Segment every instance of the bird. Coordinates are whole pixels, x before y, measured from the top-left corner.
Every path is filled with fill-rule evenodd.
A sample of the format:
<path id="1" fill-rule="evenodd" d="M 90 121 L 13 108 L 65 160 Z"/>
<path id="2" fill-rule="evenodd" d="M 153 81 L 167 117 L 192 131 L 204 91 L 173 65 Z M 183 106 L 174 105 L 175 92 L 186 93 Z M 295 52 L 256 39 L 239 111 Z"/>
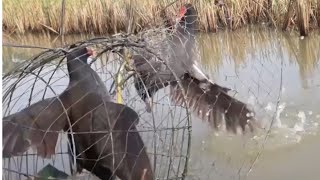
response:
<path id="1" fill-rule="evenodd" d="M 110 171 L 122 179 L 140 179 L 144 173 L 143 169 L 148 171 L 145 174 L 145 179 L 153 179 L 153 174 L 145 146 L 136 128 L 139 118 L 137 113 L 132 109 L 124 105 L 113 103 L 109 94 L 98 74 L 84 61 L 86 58 L 82 59 L 78 58 L 84 53 L 79 50 L 79 54 L 72 53 L 70 56 L 67 56 L 67 64 L 70 77 L 70 84 L 76 87 L 81 87 L 82 93 L 75 95 L 74 100 L 82 98 L 74 104 L 70 115 L 74 121 L 72 131 L 77 132 L 89 132 L 88 134 L 78 134 L 74 135 L 76 150 L 77 161 L 81 166 L 97 175 L 101 179 L 110 179 L 109 174 L 105 172 Z M 86 92 L 95 92 L 87 95 L 83 96 Z M 90 133 L 90 132 L 102 131 L 104 133 Z M 113 134 L 110 136 L 110 131 Z M 71 139 L 70 134 L 68 139 Z M 114 139 L 109 139 L 113 137 Z"/>
<path id="2" fill-rule="evenodd" d="M 59 132 L 61 130 L 65 127 L 68 117 L 68 109 L 71 103 L 70 98 L 76 99 L 86 92 L 81 92 L 81 90 L 86 91 L 89 89 L 82 88 L 83 84 L 79 83 L 75 85 L 75 79 L 79 79 L 76 74 L 82 69 L 77 69 L 78 64 L 70 60 L 68 67 L 70 79 L 68 87 L 58 97 L 48 98 L 31 105 L 28 107 L 18 112 L 3 118 L 3 133 L 4 137 L 3 146 L 3 153 L 5 157 L 20 155 L 26 151 L 30 147 L 36 148 L 38 155 L 44 158 L 48 158 L 55 153 L 54 152 Z M 86 53 L 80 52 L 71 53 L 66 57 L 70 59 L 78 54 L 82 54 L 81 62 L 86 63 L 87 58 L 92 55 L 92 51 L 82 50 Z M 46 131 L 50 129 L 50 133 Z M 50 121 L 46 120 L 50 118 Z"/>
<path id="3" fill-rule="evenodd" d="M 100 101 L 93 101 L 87 102 L 81 106 L 77 106 L 77 102 L 82 102 L 87 100 L 85 99 L 86 95 L 94 94 L 107 101 L 112 101 L 105 86 L 101 79 L 98 75 L 94 70 L 90 68 L 87 61 L 88 57 L 93 55 L 93 51 L 88 48 L 79 48 L 74 44 L 69 47 L 74 49 L 71 53 L 67 53 L 66 57 L 67 59 L 67 67 L 69 75 L 69 83 L 65 93 L 62 93 L 62 97 L 68 98 L 67 102 L 71 109 L 69 116 L 72 117 L 72 128 L 66 127 L 63 129 L 68 132 L 68 138 L 70 143 L 73 142 L 70 133 L 74 131 L 74 132 L 78 132 L 79 124 L 87 124 L 88 119 L 81 121 L 83 123 L 76 123 L 77 125 L 73 123 L 77 121 L 78 114 L 88 113 L 84 112 L 82 106 L 85 106 L 93 108 L 97 107 Z M 91 172 L 101 179 L 104 180 L 111 179 L 115 179 L 114 174 L 110 169 L 99 164 L 96 164 L 94 167 L 89 161 L 89 163 L 84 160 L 76 158 L 77 171 L 81 173 L 83 169 L 85 169 Z M 73 164 L 73 156 L 77 156 L 82 152 L 83 142 L 81 139 L 91 135 L 86 134 L 79 137 L 78 135 L 74 135 L 75 148 L 74 150 L 72 145 L 68 149 L 71 160 Z M 92 150 L 84 153 L 83 157 L 84 156 L 96 155 L 100 153 Z M 86 132 L 90 133 L 90 129 Z M 76 154 L 72 154 L 75 151 Z M 82 108 L 81 110 L 78 109 Z"/>
<path id="4" fill-rule="evenodd" d="M 3 118 L 3 138 L 4 136 L 3 151 L 4 157 L 12 157 L 23 153 L 32 147 L 37 149 L 37 154 L 42 157 L 48 158 L 55 154 L 55 148 L 57 141 L 59 130 L 76 133 L 68 136 L 69 142 L 74 138 L 74 142 L 75 149 L 70 148 L 69 153 L 75 151 L 78 172 L 82 172 L 83 168 L 95 174 L 101 180 L 114 179 L 116 175 L 122 179 L 140 179 L 142 176 L 145 179 L 153 179 L 153 174 L 151 166 L 146 150 L 145 146 L 136 128 L 136 124 L 139 118 L 137 113 L 130 107 L 112 102 L 104 84 L 98 75 L 87 63 L 87 58 L 93 54 L 92 50 L 74 45 L 70 46 L 71 51 L 66 53 L 67 61 L 67 66 L 70 80 L 68 86 L 59 96 L 42 100 L 16 113 Z M 97 134 L 95 131 L 101 131 Z M 28 126 L 32 128 L 24 128 Z"/>
<path id="5" fill-rule="evenodd" d="M 227 93 L 232 89 L 221 86 L 213 82 L 201 69 L 195 60 L 195 36 L 198 29 L 197 16 L 197 12 L 193 5 L 189 3 L 181 6 L 177 25 L 173 32 L 167 38 L 167 46 L 162 48 L 167 50 L 161 52 L 160 56 L 162 60 L 142 52 L 134 53 L 131 56 L 131 65 L 136 73 L 134 80 L 134 84 L 140 98 L 145 102 L 147 111 L 151 113 L 152 99 L 153 95 L 160 89 L 170 85 L 170 95 L 171 99 L 176 105 L 185 106 L 189 108 L 199 117 L 203 120 L 208 122 L 214 129 L 218 130 L 223 129 L 225 121 L 225 129 L 229 132 L 237 133 L 240 126 L 241 132 L 245 132 L 248 128 L 252 133 L 257 124 L 254 116 L 254 112 L 248 108 L 246 104 L 236 99 Z M 185 91 L 186 104 L 184 100 L 183 91 Z M 179 84 L 183 85 L 181 89 Z"/>

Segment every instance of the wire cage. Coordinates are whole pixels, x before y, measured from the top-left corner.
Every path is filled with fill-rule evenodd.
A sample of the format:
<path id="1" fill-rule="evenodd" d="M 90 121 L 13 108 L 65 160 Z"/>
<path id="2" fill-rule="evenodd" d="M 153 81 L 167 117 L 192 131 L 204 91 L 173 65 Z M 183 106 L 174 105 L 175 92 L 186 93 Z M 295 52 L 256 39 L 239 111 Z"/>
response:
<path id="1" fill-rule="evenodd" d="M 146 112 L 145 104 L 138 95 L 137 91 L 135 90 L 132 75 L 134 71 L 128 62 L 129 56 L 120 53 L 121 49 L 125 48 L 126 52 L 142 52 L 147 53 L 160 61 L 162 59 L 157 55 L 155 47 L 148 46 L 140 36 L 118 34 L 111 37 L 107 37 L 95 38 L 76 43 L 78 47 L 72 49 L 88 47 L 94 49 L 97 53 L 93 58 L 89 58 L 89 65 L 99 76 L 109 92 L 113 102 L 123 104 L 133 109 L 139 116 L 139 121 L 136 125 L 138 132 L 142 139 L 152 166 L 153 175 L 157 179 L 183 179 L 187 172 L 191 133 L 191 122 L 187 108 L 173 104 L 168 96 L 170 89 L 167 87 L 162 89 L 157 92 L 153 98 L 152 112 Z M 54 97 L 59 99 L 59 95 L 65 91 L 70 81 L 66 58 L 67 51 L 72 50 L 71 46 L 67 46 L 62 48 L 48 49 L 30 59 L 22 63 L 16 68 L 3 76 L 3 117 L 7 117 L 24 109 L 38 102 Z M 53 156 L 45 158 L 38 156 L 36 148 L 29 148 L 24 152 L 11 157 L 3 157 L 3 179 L 35 179 L 48 178 L 49 174 L 55 172 L 57 179 L 71 179 L 76 177 L 76 179 L 89 179 L 94 178 L 94 175 L 84 169 L 81 174 L 75 171 L 77 166 L 78 161 L 73 161 L 79 157 L 70 151 L 74 146 L 74 142 L 68 140 L 68 135 L 78 133 L 61 131 L 56 131 L 59 135 Z M 18 126 L 22 126 L 23 129 L 30 129 L 37 131 L 36 121 L 30 124 L 18 125 L 19 118 L 15 118 L 9 122 L 3 120 L 3 123 L 11 123 Z M 51 126 L 46 129 L 40 129 L 44 134 L 52 132 Z M 41 121 L 53 121 L 49 118 Z M 109 133 L 113 131 L 107 131 L 103 133 Z M 87 133 L 97 133 L 93 131 Z M 63 112 L 67 113 L 68 109 Z"/>

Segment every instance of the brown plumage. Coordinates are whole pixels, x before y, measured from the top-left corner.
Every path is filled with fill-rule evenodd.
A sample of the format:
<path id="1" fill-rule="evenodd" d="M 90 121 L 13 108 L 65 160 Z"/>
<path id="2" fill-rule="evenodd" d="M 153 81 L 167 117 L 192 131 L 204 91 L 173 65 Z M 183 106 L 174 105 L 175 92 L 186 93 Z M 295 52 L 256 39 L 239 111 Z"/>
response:
<path id="1" fill-rule="evenodd" d="M 70 116 L 77 121 L 73 123 L 72 131 L 80 133 L 74 135 L 77 154 L 77 162 L 83 167 L 94 172 L 95 167 L 99 169 L 104 168 L 110 169 L 117 176 L 122 179 L 132 180 L 141 178 L 145 170 L 147 170 L 146 179 L 153 179 L 153 175 L 151 165 L 143 142 L 135 126 L 138 121 L 138 115 L 129 107 L 111 102 L 110 102 L 100 98 L 102 97 L 92 93 L 84 97 L 84 99 L 75 104 Z M 97 173 L 102 175 L 98 176 L 101 177 L 107 172 L 101 171 Z M 82 134 L 81 132 L 87 132 Z"/>
<path id="2" fill-rule="evenodd" d="M 39 156 L 46 158 L 50 158 L 55 152 L 55 148 L 59 132 L 56 132 L 61 130 L 65 127 L 66 121 L 66 115 L 63 110 L 63 107 L 57 98 L 50 98 L 36 103 L 26 108 L 21 111 L 3 118 L 3 157 L 9 157 L 23 154 L 25 152 L 31 147 L 35 148 Z M 54 132 L 46 132 L 49 130 Z M 48 124 L 48 119 L 51 121 Z"/>
<path id="3" fill-rule="evenodd" d="M 77 101 L 72 107 L 70 116 L 73 121 L 72 132 L 87 132 L 86 134 L 74 134 L 75 141 L 77 161 L 80 165 L 79 172 L 82 167 L 92 172 L 102 179 L 109 179 L 108 170 L 122 179 L 140 179 L 146 169 L 145 180 L 154 178 L 150 162 L 143 142 L 135 126 L 138 121 L 138 116 L 136 112 L 129 107 L 111 102 L 111 98 L 99 76 L 86 64 L 82 65 L 81 61 L 72 61 L 73 57 L 69 57 L 69 61 L 75 64 L 68 63 L 68 68 L 70 73 L 70 83 L 76 87 L 80 87 L 84 91 L 74 98 L 73 102 Z M 112 137 L 109 133 L 113 131 L 117 131 L 112 133 Z M 97 131 L 101 131 L 101 133 L 94 133 Z"/>
<path id="4" fill-rule="evenodd" d="M 213 128 L 217 129 L 221 129 L 221 125 L 225 122 L 226 129 L 235 133 L 238 132 L 236 128 L 240 126 L 241 130 L 245 131 L 247 126 L 252 131 L 254 130 L 255 120 L 251 111 L 247 107 L 244 103 L 234 98 L 227 94 L 230 89 L 220 86 L 216 84 L 210 84 L 208 92 L 204 92 L 199 86 L 200 82 L 198 80 L 191 77 L 186 73 L 185 76 L 181 79 L 181 83 L 182 87 L 185 91 L 186 104 L 185 102 L 181 87 L 176 83 L 171 83 L 171 99 L 177 104 L 182 106 L 186 106 L 192 110 L 198 117 L 205 121 L 208 121 Z"/>
<path id="5" fill-rule="evenodd" d="M 135 111 L 126 106 L 111 102 L 111 99 L 103 83 L 98 75 L 90 67 L 87 63 L 87 58 L 92 54 L 85 48 L 78 48 L 72 45 L 73 51 L 67 55 L 67 64 L 69 73 L 70 81 L 66 90 L 58 97 L 43 100 L 19 112 L 4 118 L 4 125 L 7 129 L 2 132 L 5 140 L 3 146 L 3 154 L 7 157 L 13 156 L 23 153 L 30 147 L 36 147 L 38 155 L 45 157 L 49 157 L 54 154 L 58 133 L 46 133 L 44 132 L 63 130 L 67 132 L 75 132 L 74 136 L 77 165 L 79 173 L 84 168 L 93 173 L 101 179 L 113 179 L 117 176 L 123 179 L 140 179 L 143 175 L 146 180 L 153 179 L 153 174 L 150 162 L 143 142 L 135 126 L 138 121 L 138 116 Z M 44 131 L 33 131 L 23 128 L 22 125 L 31 126 Z M 66 119 L 70 119 L 71 127 Z M 63 107 L 68 110 L 63 112 Z M 39 118 L 34 118 L 39 114 Z M 100 130 L 100 134 L 95 132 Z M 69 140 L 71 139 L 71 135 L 69 135 Z M 40 140 L 44 137 L 44 141 Z M 49 104 L 53 101 L 52 105 Z"/>
<path id="6" fill-rule="evenodd" d="M 76 73 L 81 71 L 81 66 L 85 67 L 86 60 L 92 54 L 87 54 L 87 50 L 84 49 L 80 51 L 75 51 L 67 55 L 67 59 L 73 59 L 78 56 L 81 65 L 78 64 L 74 61 L 68 60 L 68 67 L 70 79 L 69 85 L 63 93 L 57 97 L 42 100 L 18 112 L 3 118 L 3 135 L 4 139 L 3 146 L 3 152 L 6 158 L 8 157 L 24 153 L 29 147 L 35 147 L 39 156 L 46 158 L 48 158 L 55 153 L 55 147 L 59 132 L 57 131 L 63 130 L 66 125 L 70 109 L 69 109 L 73 102 L 74 101 L 82 96 L 88 89 L 84 83 L 80 83 L 74 82 L 79 78 Z M 89 77 L 90 73 L 86 73 L 85 77 Z M 91 81 L 91 86 L 93 86 Z"/>

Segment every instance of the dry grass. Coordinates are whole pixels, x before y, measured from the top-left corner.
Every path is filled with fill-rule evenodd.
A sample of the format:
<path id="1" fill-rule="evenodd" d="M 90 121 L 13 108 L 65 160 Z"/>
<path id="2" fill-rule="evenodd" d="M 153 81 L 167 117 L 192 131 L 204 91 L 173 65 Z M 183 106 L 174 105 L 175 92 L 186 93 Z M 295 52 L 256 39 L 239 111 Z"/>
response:
<path id="1" fill-rule="evenodd" d="M 280 0 L 276 1 L 266 0 L 193 0 L 193 3 L 196 7 L 199 13 L 200 27 L 202 31 L 210 32 L 214 32 L 221 28 L 236 29 L 246 24 L 261 23 L 268 23 L 273 26 L 280 27 L 284 29 L 308 29 L 320 26 L 320 1 L 316 0 Z M 64 26 L 64 32 L 69 33 L 86 33 L 105 34 L 126 31 L 129 19 L 129 9 L 133 7 L 133 15 L 134 23 L 133 30 L 138 31 L 144 28 L 148 28 L 161 25 L 163 21 L 160 15 L 160 11 L 174 0 L 96 0 L 92 1 L 82 0 L 66 0 L 66 4 Z M 60 27 L 62 0 L 3 0 L 3 28 L 5 33 L 48 32 L 59 33 Z M 177 13 L 179 8 L 187 0 L 179 0 L 166 9 L 165 13 L 168 17 L 173 19 Z M 289 5 L 291 1 L 295 2 L 291 13 L 288 13 Z"/>

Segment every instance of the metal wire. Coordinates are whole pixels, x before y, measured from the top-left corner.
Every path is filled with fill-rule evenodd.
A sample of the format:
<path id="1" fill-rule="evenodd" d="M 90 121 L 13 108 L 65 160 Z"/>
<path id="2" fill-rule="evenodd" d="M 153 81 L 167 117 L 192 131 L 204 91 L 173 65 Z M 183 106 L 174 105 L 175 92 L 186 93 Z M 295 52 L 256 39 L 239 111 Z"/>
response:
<path id="1" fill-rule="evenodd" d="M 187 166 L 190 150 L 191 124 L 187 109 L 172 104 L 168 98 L 155 98 L 154 102 L 155 110 L 150 114 L 143 111 L 144 105 L 136 93 L 133 86 L 131 78 L 121 84 L 123 89 L 123 103 L 128 106 L 139 112 L 140 120 L 141 121 L 138 125 L 138 130 L 144 141 L 149 155 L 152 159 L 155 171 L 155 176 L 160 179 L 183 179 L 187 171 Z M 3 98 L 4 116 L 7 116 L 29 106 L 38 101 L 51 97 L 57 97 L 67 87 L 68 77 L 67 73 L 64 73 L 66 68 L 65 53 L 69 51 L 69 46 L 60 48 L 47 50 L 25 62 L 3 76 L 3 85 L 4 93 Z M 91 64 L 91 68 L 95 70 L 109 88 L 115 81 L 116 73 L 119 69 L 124 61 L 117 53 L 117 48 L 125 47 L 135 52 L 137 48 L 151 54 L 160 61 L 165 62 L 152 47 L 146 45 L 143 40 L 133 36 L 119 34 L 112 37 L 100 38 L 94 38 L 76 43 L 78 48 L 85 47 L 94 47 L 98 54 Z M 36 156 L 36 152 L 32 150 L 18 156 L 3 160 L 4 179 L 23 179 L 22 175 L 29 177 L 36 177 L 38 171 L 48 163 L 58 168 L 69 166 L 68 161 L 70 161 L 67 150 L 68 144 L 74 145 L 70 142 L 62 144 L 58 142 L 56 150 L 57 155 L 51 159 L 43 159 Z M 25 125 L 19 125 L 23 128 L 45 133 L 59 132 L 48 129 L 38 129 L 33 126 Z M 79 134 L 89 134 L 110 133 L 110 131 L 91 131 L 89 132 L 71 132 L 72 135 Z M 73 167 L 62 169 L 65 173 L 70 174 Z M 11 160 L 19 162 L 22 164 L 18 167 L 10 162 Z M 60 136 L 66 136 L 67 132 L 60 132 Z M 166 92 L 161 92 L 163 97 L 167 97 Z M 14 45 L 14 47 L 22 48 L 25 46 L 18 46 Z M 53 65 L 49 65 L 53 62 L 58 62 Z M 29 49 L 34 47 L 26 46 Z M 118 132 L 115 129 L 111 132 Z"/>

